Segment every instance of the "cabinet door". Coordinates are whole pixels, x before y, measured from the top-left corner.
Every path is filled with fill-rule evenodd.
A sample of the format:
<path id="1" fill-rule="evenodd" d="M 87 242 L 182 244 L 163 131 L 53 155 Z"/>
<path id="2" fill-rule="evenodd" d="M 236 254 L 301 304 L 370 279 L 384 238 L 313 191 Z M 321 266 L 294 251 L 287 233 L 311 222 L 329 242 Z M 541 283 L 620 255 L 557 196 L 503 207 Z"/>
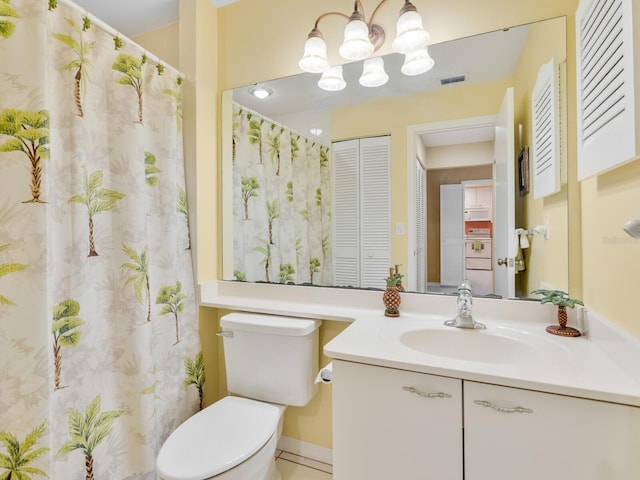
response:
<path id="1" fill-rule="evenodd" d="M 412 480 L 462 480 L 462 436 L 461 381 L 453 379 L 387 368 L 340 361 L 333 361 L 333 462 L 334 480 L 387 480 L 393 479 Z"/>
<path id="2" fill-rule="evenodd" d="M 640 475 L 640 408 L 620 405 L 464 381 L 464 394 L 465 480 L 637 480 Z"/>
<path id="3" fill-rule="evenodd" d="M 492 205 L 492 186 L 482 186 L 480 187 L 476 187 L 476 206 L 479 208 L 486 209 L 490 210 Z"/>

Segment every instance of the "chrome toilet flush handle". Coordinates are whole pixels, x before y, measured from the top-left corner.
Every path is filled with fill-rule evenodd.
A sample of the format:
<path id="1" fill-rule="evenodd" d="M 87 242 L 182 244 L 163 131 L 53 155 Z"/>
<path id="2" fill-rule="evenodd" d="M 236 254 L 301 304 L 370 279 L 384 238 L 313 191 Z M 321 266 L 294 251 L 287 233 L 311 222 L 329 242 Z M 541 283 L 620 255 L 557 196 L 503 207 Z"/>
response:
<path id="1" fill-rule="evenodd" d="M 225 331 L 223 330 L 216 333 L 216 335 L 220 337 L 233 338 L 233 331 Z"/>

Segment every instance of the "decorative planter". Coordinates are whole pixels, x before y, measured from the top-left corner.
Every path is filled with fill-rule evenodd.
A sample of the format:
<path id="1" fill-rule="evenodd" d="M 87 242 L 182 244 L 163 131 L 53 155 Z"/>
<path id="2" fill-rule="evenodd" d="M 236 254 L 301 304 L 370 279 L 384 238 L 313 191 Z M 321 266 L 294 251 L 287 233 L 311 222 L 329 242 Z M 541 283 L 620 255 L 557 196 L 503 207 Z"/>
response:
<path id="1" fill-rule="evenodd" d="M 384 314 L 389 317 L 399 317 L 399 308 L 401 301 L 401 297 L 397 286 L 387 286 L 387 287 L 383 295 L 383 302 L 386 308 Z"/>
<path id="2" fill-rule="evenodd" d="M 576 329 L 571 327 L 567 327 L 567 312 L 565 306 L 559 305 L 557 314 L 558 320 L 559 325 L 551 325 L 546 328 L 546 332 L 556 335 L 568 337 L 576 337 L 581 336 L 580 331 Z"/>

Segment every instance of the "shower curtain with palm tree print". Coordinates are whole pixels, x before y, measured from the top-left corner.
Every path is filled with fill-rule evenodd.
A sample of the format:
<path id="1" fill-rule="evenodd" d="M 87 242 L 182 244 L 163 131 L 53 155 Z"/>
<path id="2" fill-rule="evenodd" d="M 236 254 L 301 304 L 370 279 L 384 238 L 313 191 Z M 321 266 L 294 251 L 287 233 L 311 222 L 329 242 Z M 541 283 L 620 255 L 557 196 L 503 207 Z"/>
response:
<path id="1" fill-rule="evenodd" d="M 110 480 L 152 478 L 157 451 L 170 432 L 198 409 L 204 376 L 197 327 L 193 272 L 186 214 L 181 125 L 181 81 L 176 71 L 151 62 L 140 48 L 93 25 L 90 17 L 73 7 L 42 0 L 0 0 L 0 479 Z"/>
<path id="2" fill-rule="evenodd" d="M 238 104 L 233 105 L 233 157 L 234 275 L 237 280 L 289 284 L 333 285 L 331 200 L 332 196 L 330 158 L 329 148 Z"/>

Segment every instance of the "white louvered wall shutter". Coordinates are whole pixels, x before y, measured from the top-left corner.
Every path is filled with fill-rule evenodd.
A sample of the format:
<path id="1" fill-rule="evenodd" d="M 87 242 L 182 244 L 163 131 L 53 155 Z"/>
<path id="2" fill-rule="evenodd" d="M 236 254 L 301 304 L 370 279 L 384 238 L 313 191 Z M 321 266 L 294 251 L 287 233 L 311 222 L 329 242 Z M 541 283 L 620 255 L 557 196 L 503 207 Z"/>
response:
<path id="1" fill-rule="evenodd" d="M 632 0 L 581 0 L 576 15 L 577 88 L 578 102 L 578 179 L 582 180 L 633 159 L 637 156 L 635 116 L 634 74 L 633 70 L 634 48 L 633 39 Z"/>
<path id="2" fill-rule="evenodd" d="M 335 284 L 339 286 L 350 286 L 366 288 L 384 288 L 391 260 L 390 191 L 390 140 L 388 136 L 334 142 L 332 150 L 334 155 L 334 248 Z"/>
<path id="3" fill-rule="evenodd" d="M 532 108 L 532 121 L 533 133 L 532 150 L 533 188 L 534 198 L 538 199 L 560 191 L 561 187 L 560 169 L 561 165 L 560 150 L 560 116 L 558 83 L 559 71 L 555 62 L 553 58 L 547 63 L 540 67 L 531 100 Z"/>

